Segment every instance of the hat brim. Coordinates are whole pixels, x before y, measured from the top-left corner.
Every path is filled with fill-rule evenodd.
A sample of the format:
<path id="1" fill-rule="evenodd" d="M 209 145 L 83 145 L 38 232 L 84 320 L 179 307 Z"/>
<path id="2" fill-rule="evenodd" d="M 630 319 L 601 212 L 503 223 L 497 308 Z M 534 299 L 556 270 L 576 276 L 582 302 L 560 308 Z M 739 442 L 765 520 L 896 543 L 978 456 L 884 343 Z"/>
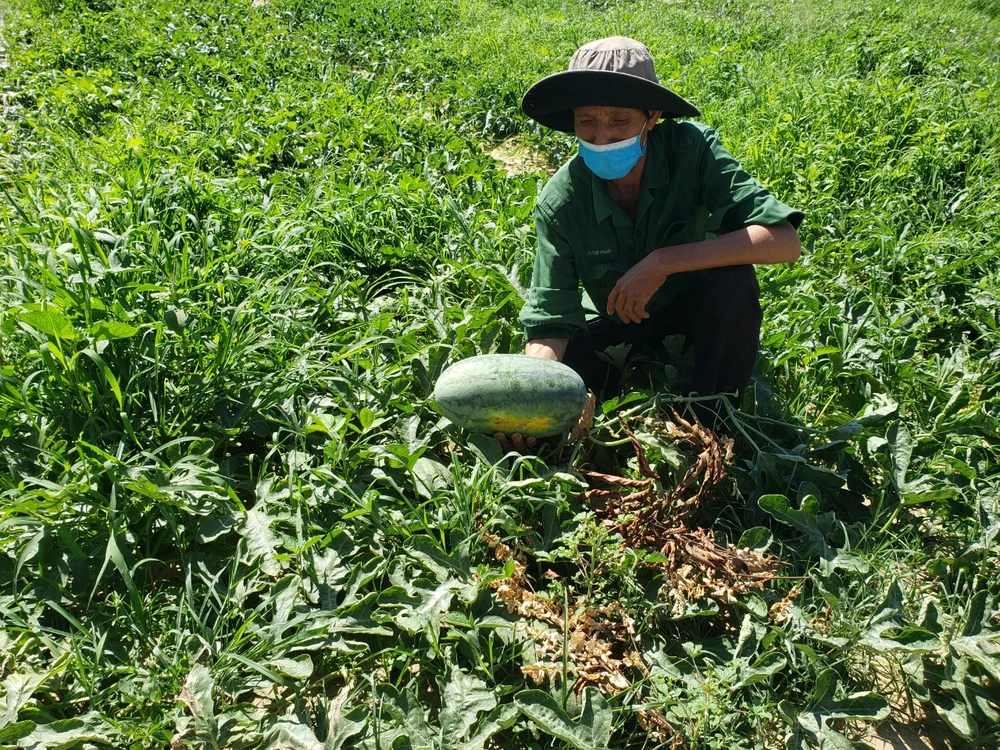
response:
<path id="1" fill-rule="evenodd" d="M 553 74 L 537 82 L 527 91 L 522 100 L 522 109 L 527 116 L 547 127 L 564 132 L 574 132 L 573 108 L 585 106 L 611 106 L 662 111 L 663 118 L 694 117 L 701 115 L 699 109 L 678 95 L 659 84 L 638 76 L 612 71 L 574 70 Z"/>

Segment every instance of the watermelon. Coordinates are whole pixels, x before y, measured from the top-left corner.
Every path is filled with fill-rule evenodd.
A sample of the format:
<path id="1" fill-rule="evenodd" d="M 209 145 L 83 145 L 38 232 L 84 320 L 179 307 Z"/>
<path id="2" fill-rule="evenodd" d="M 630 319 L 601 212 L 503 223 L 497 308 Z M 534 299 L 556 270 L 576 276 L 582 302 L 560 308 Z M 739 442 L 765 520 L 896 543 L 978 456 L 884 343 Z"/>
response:
<path id="1" fill-rule="evenodd" d="M 493 354 L 471 357 L 452 365 L 439 377 L 432 397 L 443 415 L 466 430 L 491 434 L 498 432 L 506 434 L 520 433 L 525 436 L 548 437 L 565 433 L 578 421 L 588 400 L 587 390 L 580 376 L 568 366 L 555 361 L 518 354 Z"/>

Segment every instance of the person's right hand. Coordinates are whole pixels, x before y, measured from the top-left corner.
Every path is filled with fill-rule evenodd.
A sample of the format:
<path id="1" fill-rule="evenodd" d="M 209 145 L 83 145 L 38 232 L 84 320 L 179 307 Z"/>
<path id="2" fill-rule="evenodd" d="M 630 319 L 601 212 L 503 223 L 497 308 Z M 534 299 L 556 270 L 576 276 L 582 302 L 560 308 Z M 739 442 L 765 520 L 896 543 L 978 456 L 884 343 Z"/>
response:
<path id="1" fill-rule="evenodd" d="M 536 447 L 537 441 L 535 437 L 529 436 L 526 438 L 519 433 L 513 433 L 508 436 L 502 433 L 498 432 L 493 435 L 500 445 L 505 454 L 512 452 L 523 453 L 526 449 L 530 450 Z"/>

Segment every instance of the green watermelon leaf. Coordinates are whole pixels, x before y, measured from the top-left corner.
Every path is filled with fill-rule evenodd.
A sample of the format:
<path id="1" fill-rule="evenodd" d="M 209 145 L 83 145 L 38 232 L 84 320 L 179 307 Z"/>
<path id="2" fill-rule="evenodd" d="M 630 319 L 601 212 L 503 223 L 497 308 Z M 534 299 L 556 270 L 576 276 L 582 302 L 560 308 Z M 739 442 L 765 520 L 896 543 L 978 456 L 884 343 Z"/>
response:
<path id="1" fill-rule="evenodd" d="M 490 711 L 497 705 L 496 697 L 483 681 L 462 671 L 457 665 L 453 664 L 449 674 L 449 680 L 441 687 L 442 705 L 439 720 L 443 743 L 447 747 L 459 750 L 466 747 L 470 731 L 478 720 L 478 714 Z"/>
<path id="2" fill-rule="evenodd" d="M 27 720 L 6 725 L 0 728 L 0 743 L 5 744 L 11 744 L 18 740 L 31 735 L 37 724 L 33 721 Z"/>
<path id="3" fill-rule="evenodd" d="M 137 327 L 118 321 L 103 321 L 90 327 L 90 332 L 93 337 L 98 340 L 115 340 L 131 338 L 137 334 L 141 329 Z"/>
<path id="4" fill-rule="evenodd" d="M 277 519 L 255 508 L 247 511 L 242 528 L 240 532 L 246 542 L 249 562 L 259 561 L 261 571 L 268 575 L 277 575 L 282 569 L 276 555 L 276 550 L 280 543 L 279 537 L 271 530 L 271 526 Z"/>
<path id="5" fill-rule="evenodd" d="M 601 750 L 608 747 L 611 735 L 612 713 L 607 701 L 598 689 L 588 685 L 584 690 L 582 697 L 582 709 L 580 717 L 574 721 L 548 693 L 538 690 L 527 690 L 519 692 L 515 697 L 515 702 L 521 712 L 548 734 L 567 743 L 577 750 Z"/>
<path id="6" fill-rule="evenodd" d="M 453 482 L 452 473 L 448 468 L 439 462 L 421 455 L 415 462 L 412 470 L 415 482 L 414 483 L 417 493 L 426 499 L 430 499 L 437 493 L 450 487 Z"/>
<path id="7" fill-rule="evenodd" d="M 57 338 L 72 341 L 77 339 L 78 335 L 70 318 L 63 314 L 52 310 L 23 312 L 19 316 L 19 320 L 40 333 Z"/>
<path id="8" fill-rule="evenodd" d="M 279 658 L 266 662 L 266 666 L 270 667 L 276 672 L 295 679 L 306 679 L 312 675 L 314 667 L 312 660 L 308 654 L 303 654 L 295 658 Z"/>
<path id="9" fill-rule="evenodd" d="M 180 701 L 186 705 L 194 721 L 195 733 L 198 739 L 212 747 L 217 746 L 218 742 L 218 724 L 216 720 L 213 694 L 214 686 L 214 681 L 208 667 L 203 664 L 195 664 L 189 673 L 179 697 Z"/>

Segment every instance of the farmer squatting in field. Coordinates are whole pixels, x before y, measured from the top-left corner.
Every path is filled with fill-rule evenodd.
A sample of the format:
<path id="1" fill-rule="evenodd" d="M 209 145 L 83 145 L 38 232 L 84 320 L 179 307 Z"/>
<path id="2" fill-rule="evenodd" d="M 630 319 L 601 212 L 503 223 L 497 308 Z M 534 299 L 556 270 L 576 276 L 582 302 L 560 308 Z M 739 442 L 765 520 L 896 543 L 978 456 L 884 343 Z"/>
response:
<path id="1" fill-rule="evenodd" d="M 699 116 L 699 109 L 658 83 L 650 53 L 644 45 L 622 36 L 587 43 L 574 54 L 567 70 L 538 81 L 524 96 L 522 110 L 543 126 L 577 135 L 580 149 L 546 184 L 535 206 L 537 245 L 530 295 L 520 314 L 527 334 L 526 354 L 561 361 L 576 370 L 594 393 L 610 393 L 619 386 L 617 370 L 596 356 L 609 346 L 628 343 L 636 350 L 659 347 L 666 336 L 680 333 L 693 348 L 693 390 L 699 394 L 742 393 L 749 382 L 757 357 L 761 315 L 754 265 L 793 262 L 801 255 L 797 229 L 804 215 L 777 200 L 739 165 L 711 128 L 673 118 Z M 701 403 L 701 420 L 715 427 L 717 409 Z M 578 289 L 582 280 L 586 299 Z M 588 321 L 587 312 L 599 314 Z"/>

